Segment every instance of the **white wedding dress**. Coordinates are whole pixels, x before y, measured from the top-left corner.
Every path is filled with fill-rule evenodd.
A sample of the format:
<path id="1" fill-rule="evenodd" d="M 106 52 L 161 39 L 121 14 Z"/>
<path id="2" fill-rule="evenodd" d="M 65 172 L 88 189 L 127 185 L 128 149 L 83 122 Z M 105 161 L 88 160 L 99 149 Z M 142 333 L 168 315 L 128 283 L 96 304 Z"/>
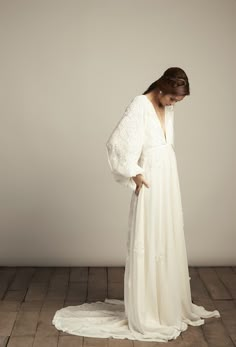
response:
<path id="1" fill-rule="evenodd" d="M 202 306 L 195 305 L 191 299 L 190 282 L 185 241 L 181 197 L 176 158 L 174 148 L 174 106 L 165 106 L 165 124 L 166 136 L 153 105 L 146 95 L 139 95 L 133 98 L 106 143 L 107 155 L 110 169 L 115 180 L 132 191 L 128 224 L 127 243 L 127 250 L 124 281 L 124 301 L 113 298 L 101 301 L 74 306 L 69 306 L 56 311 L 52 322 L 57 329 L 76 335 L 93 337 L 126 339 L 146 341 L 166 342 L 179 336 L 181 332 L 187 329 L 188 325 L 196 326 L 204 324 L 204 318 L 215 317 L 221 317 L 218 310 L 208 311 Z M 134 193 L 136 185 L 132 178 L 141 172 L 149 184 L 149 188 L 143 185 L 138 196 Z"/>

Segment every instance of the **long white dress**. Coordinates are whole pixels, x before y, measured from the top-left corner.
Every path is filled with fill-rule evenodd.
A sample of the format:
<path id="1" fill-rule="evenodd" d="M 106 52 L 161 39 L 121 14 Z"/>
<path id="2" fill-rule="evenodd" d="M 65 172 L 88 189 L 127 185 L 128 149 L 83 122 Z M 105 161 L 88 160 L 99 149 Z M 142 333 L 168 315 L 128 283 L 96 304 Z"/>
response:
<path id="1" fill-rule="evenodd" d="M 106 298 L 104 302 L 100 301 L 62 308 L 56 312 L 52 322 L 57 329 L 76 335 L 106 338 L 110 337 L 122 339 L 126 338 L 132 340 L 166 342 L 179 336 L 181 332 L 186 330 L 189 325 L 196 326 L 204 324 L 204 318 L 215 317 L 221 317 L 218 310 L 210 311 L 193 303 L 191 299 L 190 282 L 186 249 L 181 197 L 176 158 L 174 148 L 174 106 L 165 106 L 165 124 L 166 136 L 153 105 L 146 95 L 138 95 L 133 98 L 106 143 L 108 163 L 115 181 L 129 188 L 132 192 L 129 215 L 124 283 L 124 300 L 110 299 Z M 135 193 L 136 185 L 132 178 L 141 172 L 149 184 L 149 188 L 143 185 L 137 197 Z"/>

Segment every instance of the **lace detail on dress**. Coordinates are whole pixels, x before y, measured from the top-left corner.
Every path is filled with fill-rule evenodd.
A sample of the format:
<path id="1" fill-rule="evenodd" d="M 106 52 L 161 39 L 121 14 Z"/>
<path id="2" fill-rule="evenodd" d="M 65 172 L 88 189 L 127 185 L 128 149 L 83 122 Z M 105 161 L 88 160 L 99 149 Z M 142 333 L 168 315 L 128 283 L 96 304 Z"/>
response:
<path id="1" fill-rule="evenodd" d="M 106 143 L 107 155 L 110 168 L 114 178 L 118 182 L 135 190 L 136 185 L 132 178 L 132 177 L 144 172 L 144 170 L 138 163 L 142 150 L 144 138 L 144 115 L 142 101 L 140 97 L 136 96 L 126 108 L 124 113 Z"/>

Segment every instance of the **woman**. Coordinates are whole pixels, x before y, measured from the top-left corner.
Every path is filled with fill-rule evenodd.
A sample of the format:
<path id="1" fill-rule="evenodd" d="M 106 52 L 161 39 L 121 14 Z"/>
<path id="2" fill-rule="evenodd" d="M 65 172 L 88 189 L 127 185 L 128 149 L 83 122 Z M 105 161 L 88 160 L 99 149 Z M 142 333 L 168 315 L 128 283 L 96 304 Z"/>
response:
<path id="1" fill-rule="evenodd" d="M 141 95 L 135 96 L 131 101 L 106 143 L 108 161 L 114 179 L 121 184 L 131 189 L 132 193 L 129 216 L 124 285 L 124 301 L 113 299 L 107 299 L 103 302 L 88 303 L 78 306 L 73 310 L 74 326 L 69 328 L 65 319 L 71 315 L 70 309 L 65 308 L 57 312 L 53 323 L 60 329 L 78 335 L 100 337 L 128 338 L 132 340 L 166 342 L 179 336 L 181 332 L 187 329 L 188 324 L 195 326 L 204 324 L 204 318 L 221 316 L 218 310 L 208 311 L 202 306 L 198 306 L 192 303 L 191 298 L 187 257 L 184 233 L 184 227 L 181 197 L 174 145 L 174 104 L 190 94 L 187 74 L 179 67 L 171 67 Z"/>

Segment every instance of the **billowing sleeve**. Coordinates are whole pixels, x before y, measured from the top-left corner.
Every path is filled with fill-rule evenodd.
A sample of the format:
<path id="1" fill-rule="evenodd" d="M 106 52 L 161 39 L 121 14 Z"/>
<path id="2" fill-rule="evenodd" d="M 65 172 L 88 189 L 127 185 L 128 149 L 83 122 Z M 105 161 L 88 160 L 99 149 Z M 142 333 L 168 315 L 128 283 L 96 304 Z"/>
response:
<path id="1" fill-rule="evenodd" d="M 115 181 L 135 191 L 136 185 L 132 177 L 141 174 L 145 171 L 138 163 L 142 150 L 144 138 L 144 109 L 141 98 L 137 95 L 130 103 L 125 110 L 123 115 L 114 129 L 106 143 L 106 147 L 109 166 L 112 174 Z"/>

